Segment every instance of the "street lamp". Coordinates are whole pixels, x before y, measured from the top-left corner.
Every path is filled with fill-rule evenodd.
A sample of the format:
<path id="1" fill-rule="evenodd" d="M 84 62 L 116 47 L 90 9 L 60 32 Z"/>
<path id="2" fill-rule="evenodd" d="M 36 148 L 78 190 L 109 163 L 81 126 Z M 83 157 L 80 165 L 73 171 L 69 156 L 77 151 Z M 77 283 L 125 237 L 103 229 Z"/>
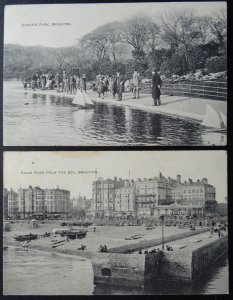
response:
<path id="1" fill-rule="evenodd" d="M 164 215 L 161 215 L 160 218 L 162 222 L 162 250 L 164 250 Z"/>

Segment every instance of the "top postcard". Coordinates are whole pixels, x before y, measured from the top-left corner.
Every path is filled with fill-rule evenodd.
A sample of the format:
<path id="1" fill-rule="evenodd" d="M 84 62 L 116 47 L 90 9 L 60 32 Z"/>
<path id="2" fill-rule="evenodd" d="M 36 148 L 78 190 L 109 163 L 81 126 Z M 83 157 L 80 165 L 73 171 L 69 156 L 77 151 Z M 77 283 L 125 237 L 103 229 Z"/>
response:
<path id="1" fill-rule="evenodd" d="M 226 2 L 211 2 L 110 3 L 86 4 L 54 4 L 6 5 L 4 13 L 4 73 L 3 96 L 3 133 L 5 146 L 194 146 L 225 146 L 227 142 L 227 7 Z"/>

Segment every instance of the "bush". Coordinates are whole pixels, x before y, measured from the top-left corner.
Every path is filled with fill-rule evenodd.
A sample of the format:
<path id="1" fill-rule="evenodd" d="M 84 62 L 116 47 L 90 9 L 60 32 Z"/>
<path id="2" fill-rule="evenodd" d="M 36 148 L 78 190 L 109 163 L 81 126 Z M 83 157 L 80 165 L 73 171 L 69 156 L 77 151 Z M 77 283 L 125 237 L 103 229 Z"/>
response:
<path id="1" fill-rule="evenodd" d="M 206 68 L 209 73 L 213 73 L 225 71 L 227 68 L 227 60 L 226 56 L 214 56 L 207 59 L 205 65 Z"/>
<path id="2" fill-rule="evenodd" d="M 160 69 L 161 73 L 162 74 L 169 78 L 170 78 L 172 74 L 172 70 L 171 72 L 169 61 L 164 61 L 161 65 Z"/>

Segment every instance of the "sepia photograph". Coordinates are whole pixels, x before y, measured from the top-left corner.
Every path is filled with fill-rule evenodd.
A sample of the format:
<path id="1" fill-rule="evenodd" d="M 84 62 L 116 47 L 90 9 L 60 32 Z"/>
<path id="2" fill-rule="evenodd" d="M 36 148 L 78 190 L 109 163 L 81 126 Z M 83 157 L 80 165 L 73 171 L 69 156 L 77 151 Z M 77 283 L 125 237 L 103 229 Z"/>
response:
<path id="1" fill-rule="evenodd" d="M 228 235 L 227 152 L 219 151 L 130 151 L 32 152 L 4 152 L 3 233 L 3 295 L 186 295 L 229 294 Z"/>
<path id="2" fill-rule="evenodd" d="M 62 4 L 5 5 L 4 16 L 4 31 L 3 136 L 5 146 L 214 146 L 227 145 L 227 3 L 222 1 L 208 2 L 195 2 L 92 3 Z"/>

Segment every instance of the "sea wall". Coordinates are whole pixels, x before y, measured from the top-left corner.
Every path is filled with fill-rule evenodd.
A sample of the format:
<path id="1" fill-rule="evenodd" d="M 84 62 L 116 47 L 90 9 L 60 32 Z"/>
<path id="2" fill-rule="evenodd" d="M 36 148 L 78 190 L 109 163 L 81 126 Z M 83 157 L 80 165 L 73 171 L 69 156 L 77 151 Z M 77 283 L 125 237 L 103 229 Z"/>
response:
<path id="1" fill-rule="evenodd" d="M 121 246 L 112 248 L 109 248 L 108 251 L 112 253 L 126 253 L 130 251 L 132 249 L 135 251 L 139 251 L 140 249 L 144 249 L 156 246 L 162 244 L 162 238 L 158 238 L 156 239 L 148 240 L 135 243 L 128 245 Z M 187 237 L 195 235 L 201 233 L 209 231 L 211 229 L 205 228 L 204 228 L 196 230 L 183 232 L 165 237 L 164 238 L 164 242 L 167 243 L 177 240 Z"/>
<path id="2" fill-rule="evenodd" d="M 164 251 L 164 253 L 158 260 L 158 257 L 154 259 L 146 260 L 146 265 L 145 269 L 148 269 L 156 279 L 169 280 L 183 282 L 188 282 L 195 281 L 203 272 L 207 272 L 210 265 L 219 258 L 227 251 L 228 247 L 228 237 L 226 236 L 219 239 L 209 243 L 196 249 L 192 251 L 187 248 L 176 251 Z"/>
<path id="3" fill-rule="evenodd" d="M 207 269 L 210 265 L 225 253 L 228 251 L 228 236 L 225 236 L 207 244 L 197 249 L 192 252 L 192 280 L 194 280 L 198 277 L 200 276 L 201 272 L 203 269 Z"/>
<path id="4" fill-rule="evenodd" d="M 158 279 L 177 281 L 190 282 L 192 279 L 192 269 L 191 265 L 192 259 L 192 252 L 187 250 L 181 249 L 178 251 L 165 251 L 163 256 L 161 259 L 160 264 L 160 266 L 161 264 L 159 278 L 154 272 L 155 277 Z"/>
<path id="5" fill-rule="evenodd" d="M 101 253 L 97 252 L 92 254 L 92 262 L 94 274 L 94 283 L 101 283 L 113 285 L 128 286 L 143 287 L 145 278 L 145 256 L 137 254 L 125 254 L 105 253 Z"/>

